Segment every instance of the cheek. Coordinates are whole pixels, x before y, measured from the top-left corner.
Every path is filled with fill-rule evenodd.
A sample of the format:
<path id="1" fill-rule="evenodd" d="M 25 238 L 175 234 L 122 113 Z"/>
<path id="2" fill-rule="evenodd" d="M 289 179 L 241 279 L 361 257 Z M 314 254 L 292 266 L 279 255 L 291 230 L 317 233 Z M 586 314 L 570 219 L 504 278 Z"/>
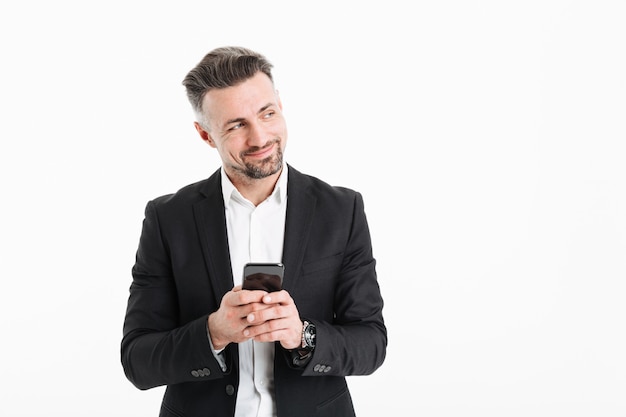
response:
<path id="1" fill-rule="evenodd" d="M 226 138 L 222 138 L 220 142 L 217 147 L 220 153 L 226 155 L 238 155 L 241 150 L 241 139 L 235 136 L 230 136 Z"/>
<path id="2" fill-rule="evenodd" d="M 227 158 L 233 161 L 241 162 L 241 152 L 245 149 L 233 141 L 230 141 L 230 143 L 223 144 L 219 150 L 220 154 L 225 158 Z"/>

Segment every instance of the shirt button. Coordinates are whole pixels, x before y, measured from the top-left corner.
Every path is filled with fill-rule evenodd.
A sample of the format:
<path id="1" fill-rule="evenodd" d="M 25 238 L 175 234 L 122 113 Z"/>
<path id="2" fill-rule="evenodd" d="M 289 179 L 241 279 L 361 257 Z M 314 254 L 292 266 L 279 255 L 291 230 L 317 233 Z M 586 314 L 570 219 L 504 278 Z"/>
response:
<path id="1" fill-rule="evenodd" d="M 226 386 L 226 391 L 227 395 L 232 396 L 234 394 L 235 390 L 233 385 L 230 384 Z"/>

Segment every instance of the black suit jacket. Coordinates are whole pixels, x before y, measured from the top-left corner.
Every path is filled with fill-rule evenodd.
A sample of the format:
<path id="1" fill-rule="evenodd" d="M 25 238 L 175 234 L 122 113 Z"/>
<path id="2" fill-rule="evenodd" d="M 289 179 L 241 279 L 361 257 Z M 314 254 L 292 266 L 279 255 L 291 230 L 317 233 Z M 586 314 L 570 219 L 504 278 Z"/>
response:
<path id="1" fill-rule="evenodd" d="M 238 344 L 229 344 L 224 352 L 228 367 L 224 373 L 212 353 L 207 336 L 207 316 L 218 309 L 222 296 L 233 287 L 220 174 L 218 169 L 209 179 L 184 187 L 175 194 L 160 197 L 147 204 L 130 290 L 121 346 L 121 359 L 127 378 L 141 390 L 167 384 L 160 416 L 233 416 L 238 383 Z M 311 360 L 303 367 L 294 367 L 290 355 L 277 342 L 274 369 L 277 411 L 278 417 L 335 416 L 354 416 L 354 411 L 345 376 L 371 374 L 382 364 L 386 355 L 387 335 L 382 315 L 383 303 L 378 284 L 368 227 L 361 194 L 345 188 L 334 187 L 289 167 L 286 225 L 283 258 L 285 269 L 283 286 L 293 298 L 301 316 L 316 323 L 317 343 Z"/>

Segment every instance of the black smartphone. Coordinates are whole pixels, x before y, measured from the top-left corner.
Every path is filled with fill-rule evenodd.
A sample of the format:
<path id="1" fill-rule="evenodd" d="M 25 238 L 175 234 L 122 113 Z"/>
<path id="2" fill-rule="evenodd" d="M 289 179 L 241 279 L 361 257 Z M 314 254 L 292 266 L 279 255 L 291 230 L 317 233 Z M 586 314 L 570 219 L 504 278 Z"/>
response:
<path id="1" fill-rule="evenodd" d="M 243 289 L 252 290 L 264 290 L 270 292 L 281 290 L 284 272 L 284 265 L 281 263 L 247 263 L 244 267 L 244 275 L 242 287 Z"/>

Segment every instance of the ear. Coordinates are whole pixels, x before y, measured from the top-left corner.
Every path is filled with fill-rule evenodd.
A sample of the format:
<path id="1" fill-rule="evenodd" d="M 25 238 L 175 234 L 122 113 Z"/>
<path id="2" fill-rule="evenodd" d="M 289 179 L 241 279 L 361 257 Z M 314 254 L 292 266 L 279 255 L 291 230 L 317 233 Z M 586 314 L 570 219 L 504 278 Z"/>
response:
<path id="1" fill-rule="evenodd" d="M 214 148 L 216 147 L 216 146 L 210 135 L 198 122 L 194 122 L 194 126 L 202 139 L 205 142 L 210 146 Z"/>

